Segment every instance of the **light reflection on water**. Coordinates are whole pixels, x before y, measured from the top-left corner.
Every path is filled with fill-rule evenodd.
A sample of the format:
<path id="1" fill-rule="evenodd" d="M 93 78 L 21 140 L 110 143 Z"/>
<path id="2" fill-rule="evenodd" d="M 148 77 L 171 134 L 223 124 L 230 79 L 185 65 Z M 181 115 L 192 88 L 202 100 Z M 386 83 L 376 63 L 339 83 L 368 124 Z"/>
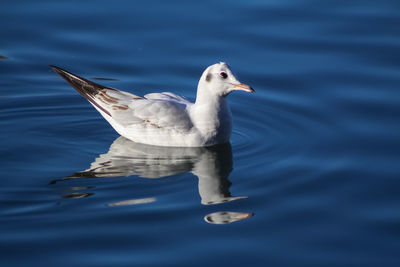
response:
<path id="1" fill-rule="evenodd" d="M 182 147 L 162 147 L 146 145 L 133 142 L 123 137 L 118 137 L 111 145 L 107 153 L 99 155 L 87 170 L 81 171 L 67 177 L 51 181 L 50 184 L 60 186 L 60 182 L 76 179 L 125 177 L 134 175 L 144 178 L 158 178 L 190 172 L 198 178 L 198 191 L 201 198 L 201 204 L 205 205 L 218 204 L 248 198 L 244 196 L 232 196 L 229 190 L 231 183 L 229 179 L 233 164 L 231 147 L 230 143 L 226 144 L 209 147 L 186 148 Z M 246 217 L 239 214 L 225 211 L 223 212 L 216 212 L 205 216 L 207 222 L 212 223 L 217 221 L 227 223 L 252 217 L 252 213 L 247 213 Z M 150 198 L 123 200 L 117 202 L 109 203 L 108 206 L 120 206 L 150 203 L 157 201 L 155 196 Z M 64 198 L 80 198 L 92 196 L 94 193 L 80 193 L 75 192 L 61 196 Z M 79 190 L 86 189 L 85 187 L 71 187 L 72 190 Z M 222 216 L 217 220 L 219 214 Z M 230 213 L 232 216 L 225 216 Z"/>

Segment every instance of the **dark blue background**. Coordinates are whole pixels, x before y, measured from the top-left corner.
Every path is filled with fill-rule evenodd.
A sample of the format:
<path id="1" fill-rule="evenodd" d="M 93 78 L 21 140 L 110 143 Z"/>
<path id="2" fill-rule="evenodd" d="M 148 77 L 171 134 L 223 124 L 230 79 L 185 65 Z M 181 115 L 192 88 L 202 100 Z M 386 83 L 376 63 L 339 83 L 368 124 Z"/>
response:
<path id="1" fill-rule="evenodd" d="M 400 67 L 400 18 L 398 1 L 149 1 L 2 1 L 0 12 L 0 151 L 1 158 L 0 187 L 0 262 L 2 266 L 46 265 L 51 266 L 201 266 L 207 265 L 266 266 L 399 266 L 400 221 L 399 166 L 400 144 Z M 87 102 L 49 68 L 51 63 L 88 78 L 109 78 L 100 83 L 141 95 L 156 91 L 171 91 L 193 99 L 198 79 L 205 67 L 219 61 L 228 61 L 241 80 L 256 89 L 256 94 L 233 93 L 229 98 L 234 118 L 234 130 L 232 138 L 233 170 L 229 176 L 231 195 L 249 197 L 217 205 L 202 205 L 198 190 L 198 178 L 189 172 L 153 179 L 140 178 L 136 175 L 120 178 L 75 179 L 48 184 L 52 181 L 86 169 L 101 154 L 105 154 L 118 135 Z M 219 211 L 245 212 L 255 214 L 247 219 L 222 225 L 207 224 L 203 219 L 205 215 Z M 154 202 L 139 205 L 109 206 L 111 202 L 154 197 Z"/>

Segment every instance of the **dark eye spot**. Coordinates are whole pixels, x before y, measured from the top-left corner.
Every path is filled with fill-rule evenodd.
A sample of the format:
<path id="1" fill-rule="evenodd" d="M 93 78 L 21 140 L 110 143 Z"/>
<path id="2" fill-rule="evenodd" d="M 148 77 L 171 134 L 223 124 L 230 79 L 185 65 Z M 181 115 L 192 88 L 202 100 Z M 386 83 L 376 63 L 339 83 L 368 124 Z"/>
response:
<path id="1" fill-rule="evenodd" d="M 206 80 L 207 82 L 211 81 L 212 75 L 210 73 L 206 75 Z"/>
<path id="2" fill-rule="evenodd" d="M 228 76 L 226 72 L 220 72 L 220 76 L 224 79 L 226 79 Z"/>

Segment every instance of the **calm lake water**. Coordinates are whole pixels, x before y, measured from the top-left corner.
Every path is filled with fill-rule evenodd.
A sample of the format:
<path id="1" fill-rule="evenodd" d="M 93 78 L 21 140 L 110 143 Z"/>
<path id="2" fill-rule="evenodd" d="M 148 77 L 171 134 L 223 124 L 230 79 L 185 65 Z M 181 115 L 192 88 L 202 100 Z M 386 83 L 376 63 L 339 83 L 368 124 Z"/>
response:
<path id="1" fill-rule="evenodd" d="M 358 266 L 400 266 L 400 90 L 400 6 L 398 1 L 156 1 L 75 1 L 2 1 L 0 12 L 0 152 L 1 156 L 0 189 L 0 266 Z M 50 63 L 102 84 L 143 95 L 150 92 L 169 91 L 194 99 L 198 80 L 205 67 L 220 61 L 228 62 L 242 82 L 249 84 L 256 90 L 255 94 L 236 92 L 228 96 L 235 123 L 230 145 L 211 148 L 161 148 L 136 144 L 119 136 L 87 101 L 49 68 Z"/>

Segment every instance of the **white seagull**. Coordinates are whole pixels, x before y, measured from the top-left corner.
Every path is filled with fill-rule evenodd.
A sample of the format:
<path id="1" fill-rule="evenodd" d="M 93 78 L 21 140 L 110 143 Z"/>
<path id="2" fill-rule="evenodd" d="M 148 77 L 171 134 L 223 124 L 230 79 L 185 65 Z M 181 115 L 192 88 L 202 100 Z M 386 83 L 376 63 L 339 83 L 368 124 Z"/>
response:
<path id="1" fill-rule="evenodd" d="M 51 66 L 54 70 L 91 103 L 119 134 L 135 142 L 152 145 L 182 147 L 197 147 L 210 146 L 229 142 L 232 129 L 232 119 L 231 112 L 226 99 L 227 95 L 233 91 L 239 90 L 253 93 L 254 89 L 247 85 L 239 82 L 226 63 L 222 62 L 209 66 L 203 73 L 198 84 L 196 101 L 193 103 L 182 97 L 169 92 L 157 93 L 151 93 L 142 97 L 112 88 L 103 86 L 68 72 L 55 66 Z"/>

